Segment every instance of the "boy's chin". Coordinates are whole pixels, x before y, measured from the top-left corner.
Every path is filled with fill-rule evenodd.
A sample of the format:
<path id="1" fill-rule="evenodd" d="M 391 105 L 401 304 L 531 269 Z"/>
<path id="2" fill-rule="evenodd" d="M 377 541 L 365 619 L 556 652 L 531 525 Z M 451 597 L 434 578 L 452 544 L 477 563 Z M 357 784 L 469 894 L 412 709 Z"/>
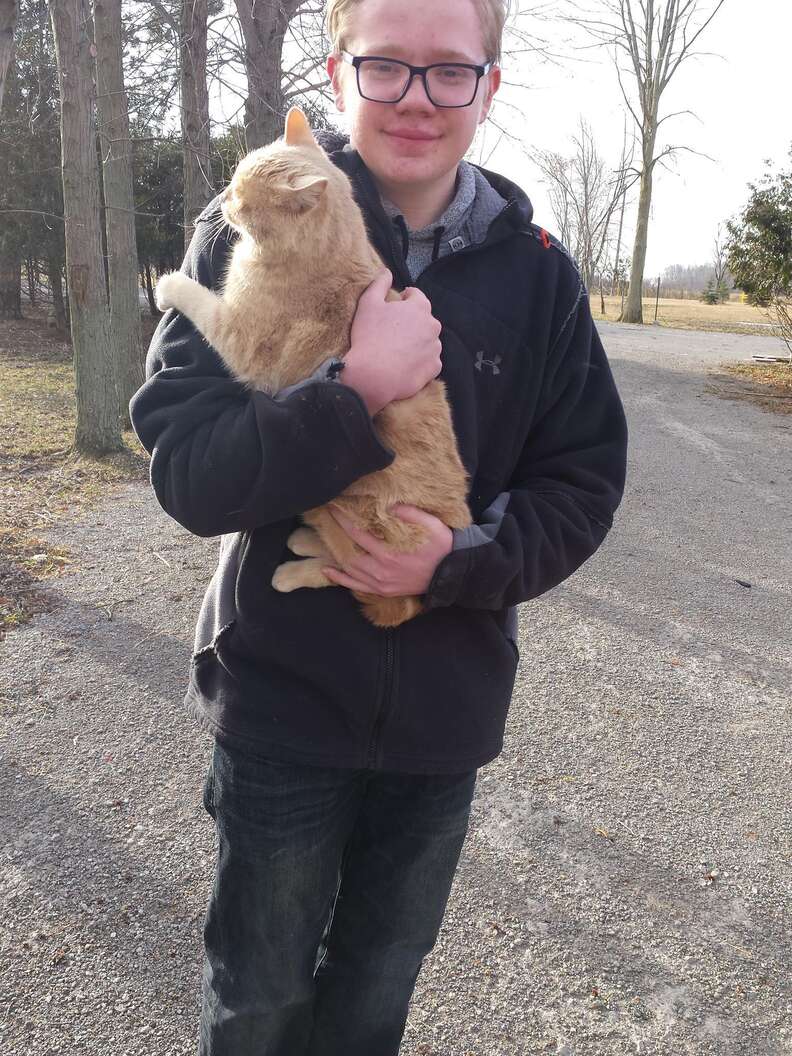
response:
<path id="1" fill-rule="evenodd" d="M 410 156 L 390 151 L 385 156 L 379 159 L 379 164 L 371 167 L 379 177 L 390 183 L 431 183 L 442 178 L 449 169 L 456 166 L 454 158 L 442 159 L 437 157 L 429 158 Z"/>

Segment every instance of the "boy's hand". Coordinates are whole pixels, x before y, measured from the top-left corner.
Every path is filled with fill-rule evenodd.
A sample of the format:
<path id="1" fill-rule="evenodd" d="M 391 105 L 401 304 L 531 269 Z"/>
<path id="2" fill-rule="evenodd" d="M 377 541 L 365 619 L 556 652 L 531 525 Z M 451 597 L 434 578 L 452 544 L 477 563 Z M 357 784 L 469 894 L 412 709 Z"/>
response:
<path id="1" fill-rule="evenodd" d="M 423 526 L 427 532 L 427 539 L 418 550 L 408 553 L 394 551 L 373 535 L 357 527 L 334 508 L 331 513 L 346 532 L 366 553 L 355 558 L 342 570 L 326 566 L 321 570 L 333 582 L 357 592 L 387 597 L 425 594 L 438 564 L 451 551 L 453 543 L 453 531 L 439 519 L 425 511 L 409 505 L 396 505 L 390 511 L 402 520 Z"/>
<path id="2" fill-rule="evenodd" d="M 442 369 L 440 334 L 442 326 L 432 315 L 430 302 L 421 291 L 412 287 L 405 290 L 400 300 L 386 301 L 386 297 L 392 286 L 392 274 L 384 270 L 361 295 L 351 329 L 351 347 L 344 359 L 346 366 L 339 380 L 356 390 L 363 399 L 372 417 L 388 403 L 413 396 L 438 375 Z"/>

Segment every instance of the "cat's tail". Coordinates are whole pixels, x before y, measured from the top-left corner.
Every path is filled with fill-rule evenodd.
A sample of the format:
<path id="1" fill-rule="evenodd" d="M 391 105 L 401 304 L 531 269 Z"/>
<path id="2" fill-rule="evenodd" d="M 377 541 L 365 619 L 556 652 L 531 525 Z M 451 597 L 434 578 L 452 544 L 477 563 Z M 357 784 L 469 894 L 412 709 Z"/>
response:
<path id="1" fill-rule="evenodd" d="M 374 595 L 356 593 L 355 597 L 361 602 L 364 615 L 374 625 L 383 628 L 395 627 L 420 614 L 424 610 L 417 596 L 409 596 L 388 598 Z"/>

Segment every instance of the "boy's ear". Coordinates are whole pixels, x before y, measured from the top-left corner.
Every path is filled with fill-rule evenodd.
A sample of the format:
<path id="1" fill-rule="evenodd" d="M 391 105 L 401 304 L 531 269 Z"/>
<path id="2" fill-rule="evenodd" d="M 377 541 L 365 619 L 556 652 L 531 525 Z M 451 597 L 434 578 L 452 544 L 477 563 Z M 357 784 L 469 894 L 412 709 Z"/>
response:
<path id="1" fill-rule="evenodd" d="M 306 117 L 302 110 L 297 107 L 292 107 L 287 114 L 285 128 L 285 143 L 293 146 L 318 146 Z"/>
<path id="2" fill-rule="evenodd" d="M 341 80 L 342 63 L 337 56 L 330 54 L 326 63 L 326 71 L 330 80 L 335 100 L 336 107 L 339 112 L 344 112 L 345 108 Z"/>
<path id="3" fill-rule="evenodd" d="M 484 97 L 481 114 L 479 118 L 479 124 L 483 123 L 487 116 L 491 107 L 494 95 L 498 91 L 501 81 L 501 68 L 494 65 L 487 76 L 487 89 Z"/>

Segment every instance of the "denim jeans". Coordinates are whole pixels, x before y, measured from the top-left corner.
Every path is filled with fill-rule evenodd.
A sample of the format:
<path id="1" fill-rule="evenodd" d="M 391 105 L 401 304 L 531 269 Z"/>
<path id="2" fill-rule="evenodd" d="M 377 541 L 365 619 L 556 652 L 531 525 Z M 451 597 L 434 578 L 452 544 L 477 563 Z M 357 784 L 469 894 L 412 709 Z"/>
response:
<path id="1" fill-rule="evenodd" d="M 477 771 L 448 775 L 418 775 L 309 766 L 263 760 L 216 744 L 204 788 L 204 805 L 215 821 L 218 841 L 217 865 L 204 928 L 205 947 L 199 1056 L 396 1056 L 404 1032 L 410 1000 L 423 959 L 436 942 L 468 824 Z"/>

